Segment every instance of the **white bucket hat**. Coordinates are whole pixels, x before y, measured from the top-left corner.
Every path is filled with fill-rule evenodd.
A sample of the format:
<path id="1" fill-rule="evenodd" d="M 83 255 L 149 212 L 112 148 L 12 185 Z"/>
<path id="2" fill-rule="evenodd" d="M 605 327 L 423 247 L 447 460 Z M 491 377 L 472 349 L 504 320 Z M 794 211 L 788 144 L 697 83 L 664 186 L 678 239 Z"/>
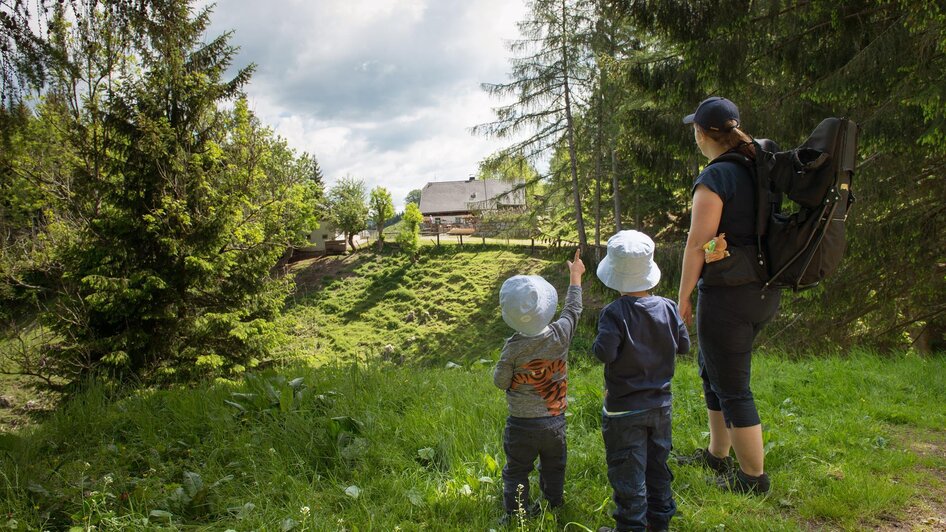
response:
<path id="1" fill-rule="evenodd" d="M 659 283 L 661 276 L 660 269 L 654 261 L 653 256 L 655 245 L 651 238 L 645 234 L 634 230 L 625 230 L 617 233 L 608 240 L 606 257 L 599 263 L 596 273 L 599 279 L 608 287 L 623 293 L 643 291 L 649 290 Z"/>
<path id="2" fill-rule="evenodd" d="M 503 284 L 500 291 L 500 304 L 504 321 L 511 327 L 522 334 L 533 336 L 538 334 L 551 322 L 558 304 L 558 295 L 556 289 L 541 276 L 531 275 L 516 275 L 506 280 Z"/>

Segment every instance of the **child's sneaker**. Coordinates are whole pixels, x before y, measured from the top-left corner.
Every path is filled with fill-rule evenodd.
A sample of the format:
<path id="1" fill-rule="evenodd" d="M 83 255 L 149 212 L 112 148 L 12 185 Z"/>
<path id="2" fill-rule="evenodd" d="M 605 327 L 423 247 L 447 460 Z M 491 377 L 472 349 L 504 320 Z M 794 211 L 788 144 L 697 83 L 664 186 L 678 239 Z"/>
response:
<path id="1" fill-rule="evenodd" d="M 741 469 L 737 469 L 721 477 L 717 477 L 717 485 L 721 488 L 737 493 L 764 495 L 770 490 L 770 479 L 766 473 L 756 477 L 745 474 Z"/>
<path id="2" fill-rule="evenodd" d="M 729 475 L 735 468 L 733 457 L 728 456 L 721 458 L 716 457 L 705 448 L 702 448 L 689 455 L 677 455 L 676 460 L 681 465 L 699 465 L 712 470 L 721 475 Z"/>

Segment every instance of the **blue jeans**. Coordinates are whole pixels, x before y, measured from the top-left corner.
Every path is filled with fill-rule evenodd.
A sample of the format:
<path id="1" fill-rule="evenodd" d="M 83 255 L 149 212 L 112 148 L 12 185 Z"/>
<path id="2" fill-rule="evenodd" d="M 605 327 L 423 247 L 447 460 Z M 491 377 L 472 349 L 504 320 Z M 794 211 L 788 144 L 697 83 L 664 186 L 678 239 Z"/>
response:
<path id="1" fill-rule="evenodd" d="M 667 406 L 618 417 L 602 416 L 602 433 L 605 445 L 609 481 L 613 489 L 613 499 L 616 505 L 613 515 L 616 522 L 616 530 L 645 531 L 648 525 L 655 530 L 667 528 L 676 508 L 671 489 L 672 474 L 667 464 L 672 446 L 671 431 L 671 407 Z"/>
<path id="2" fill-rule="evenodd" d="M 540 488 L 551 507 L 563 505 L 563 490 L 567 455 L 566 438 L 566 423 L 564 414 L 550 417 L 531 418 L 507 417 L 503 445 L 507 460 L 502 472 L 503 482 L 503 503 L 506 512 L 516 512 L 521 505 L 523 509 L 529 507 L 529 475 L 533 468 L 535 460 L 539 458 L 539 480 Z"/>

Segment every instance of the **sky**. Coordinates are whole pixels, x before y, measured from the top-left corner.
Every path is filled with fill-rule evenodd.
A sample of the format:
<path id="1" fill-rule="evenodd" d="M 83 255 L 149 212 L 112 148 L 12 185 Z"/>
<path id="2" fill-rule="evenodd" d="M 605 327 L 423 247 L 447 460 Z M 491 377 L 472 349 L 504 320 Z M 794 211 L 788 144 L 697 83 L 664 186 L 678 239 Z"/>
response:
<path id="1" fill-rule="evenodd" d="M 316 156 L 329 187 L 345 175 L 365 180 L 368 189 L 381 185 L 390 190 L 397 211 L 402 211 L 406 194 L 432 181 L 463 180 L 476 173 L 479 161 L 511 141 L 471 135 L 470 127 L 494 120 L 493 108 L 506 103 L 488 95 L 479 85 L 508 82 L 510 53 L 505 44 L 519 37 L 516 24 L 526 13 L 523 0 L 217 0 L 207 37 L 233 30 L 231 43 L 240 47 L 234 66 L 258 65 L 246 91 L 252 108 L 259 118 L 298 151 Z"/>

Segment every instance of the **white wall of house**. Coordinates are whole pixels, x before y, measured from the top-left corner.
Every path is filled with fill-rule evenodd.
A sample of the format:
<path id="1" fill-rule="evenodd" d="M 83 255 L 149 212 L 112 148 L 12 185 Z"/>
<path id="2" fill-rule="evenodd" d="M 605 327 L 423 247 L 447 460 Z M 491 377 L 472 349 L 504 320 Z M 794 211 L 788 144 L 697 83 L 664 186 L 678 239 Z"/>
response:
<path id="1" fill-rule="evenodd" d="M 344 239 L 344 233 L 340 231 L 330 222 L 326 221 L 319 222 L 319 227 L 311 232 L 308 239 L 309 245 L 301 249 L 304 251 L 325 251 L 325 240 L 339 240 Z"/>
<path id="2" fill-rule="evenodd" d="M 318 229 L 313 230 L 308 237 L 309 245 L 300 249 L 309 252 L 315 251 L 324 252 L 326 249 L 325 241 L 342 240 L 347 242 L 346 234 L 329 221 L 321 221 Z M 354 235 L 353 241 L 358 248 L 369 238 L 369 232 L 366 230 Z"/>

